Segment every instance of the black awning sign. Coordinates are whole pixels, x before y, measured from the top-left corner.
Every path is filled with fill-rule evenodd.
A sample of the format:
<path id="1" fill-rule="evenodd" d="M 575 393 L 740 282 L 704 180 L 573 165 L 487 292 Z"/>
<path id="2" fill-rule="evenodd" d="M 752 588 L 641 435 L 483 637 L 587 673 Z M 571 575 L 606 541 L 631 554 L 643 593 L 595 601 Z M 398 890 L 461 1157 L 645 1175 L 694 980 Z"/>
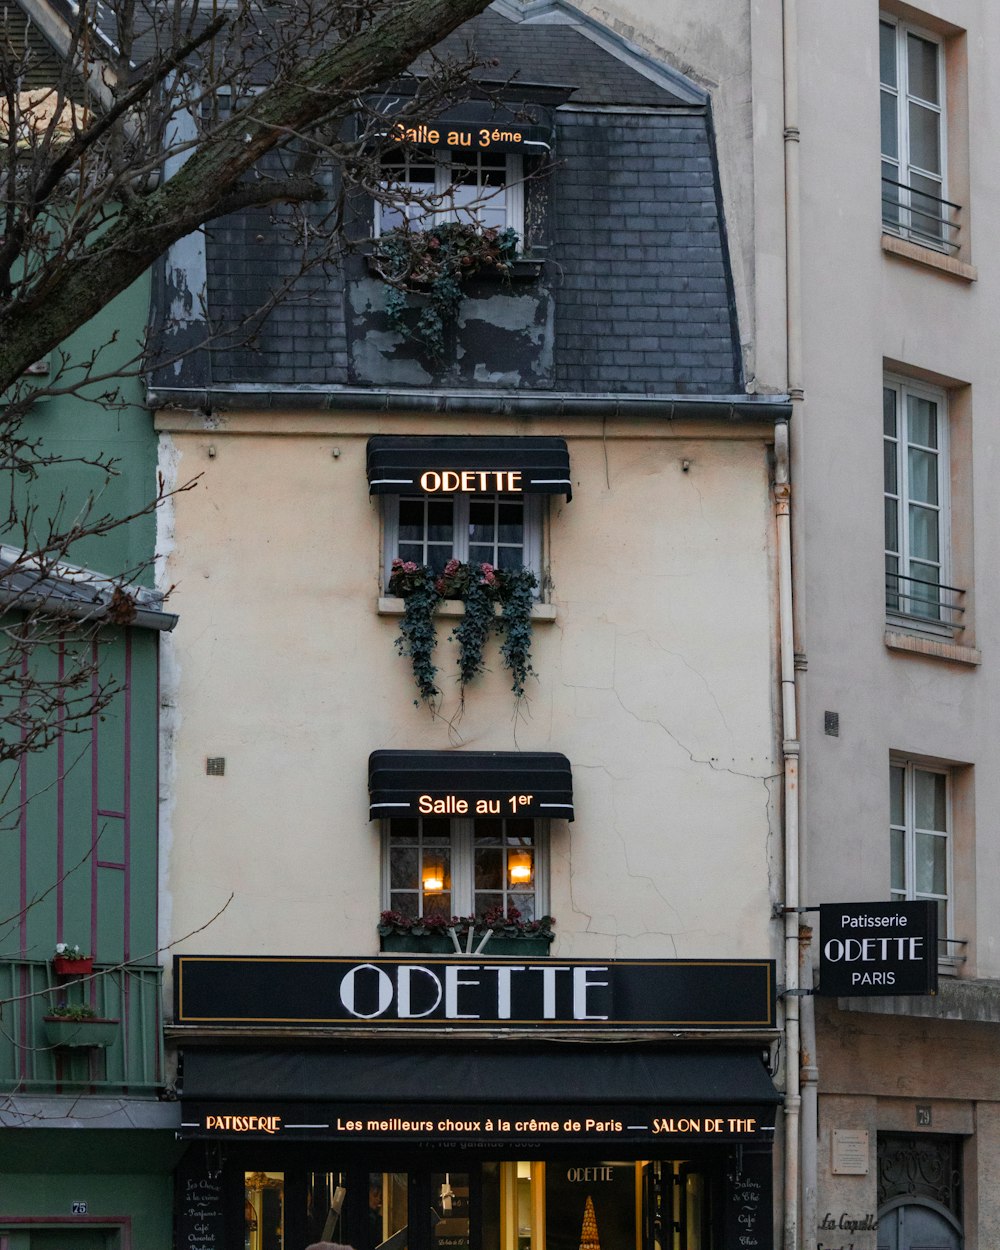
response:
<path id="1" fill-rule="evenodd" d="M 593 1144 L 770 1141 L 774 1119 L 773 1108 L 750 1104 L 700 1105 L 691 1103 L 623 1104 L 533 1104 L 527 1107 L 516 1103 L 418 1103 L 402 1105 L 338 1102 L 242 1104 L 197 1101 L 185 1104 L 181 1136 L 187 1138 L 212 1138 L 334 1140 L 349 1142 L 418 1142 L 422 1144 L 517 1145 L 572 1142 Z"/>
<path id="2" fill-rule="evenodd" d="M 572 775 L 568 759 L 559 752 L 449 752 L 381 750 L 371 753 L 369 764 L 370 819 L 423 816 L 494 816 L 573 819 Z"/>
<path id="3" fill-rule="evenodd" d="M 421 124 L 408 126 L 398 121 L 391 127 L 388 137 L 392 142 L 444 148 L 515 151 L 523 147 L 549 146 L 550 132 L 539 126 L 524 126 L 509 121 L 491 125 L 451 123 L 433 125 Z"/>
<path id="4" fill-rule="evenodd" d="M 838 997 L 930 994 L 937 993 L 937 904 L 932 900 L 830 904 L 820 906 L 820 963 L 818 995 Z"/>
<path id="5" fill-rule="evenodd" d="M 370 492 L 374 494 L 398 494 L 416 490 L 428 494 L 563 494 L 569 499 L 572 493 L 568 448 L 565 439 L 547 436 L 426 436 L 380 435 L 369 438 L 366 459 Z"/>

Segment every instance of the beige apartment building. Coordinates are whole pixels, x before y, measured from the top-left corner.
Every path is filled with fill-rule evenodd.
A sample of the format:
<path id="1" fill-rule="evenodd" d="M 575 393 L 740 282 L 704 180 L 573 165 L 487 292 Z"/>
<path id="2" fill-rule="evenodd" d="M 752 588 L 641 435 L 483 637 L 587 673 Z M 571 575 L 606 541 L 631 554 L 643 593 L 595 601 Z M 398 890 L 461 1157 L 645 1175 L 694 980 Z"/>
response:
<path id="1" fill-rule="evenodd" d="M 627 1 L 581 6 L 702 83 L 712 95 L 739 303 L 753 332 L 744 346 L 759 391 L 790 392 L 799 731 L 801 743 L 801 904 L 875 900 L 934 900 L 939 918 L 939 988 L 936 996 L 817 997 L 813 1008 L 803 999 L 801 1194 L 786 1243 L 833 1250 L 995 1245 L 1000 1235 L 997 1054 L 1000 1038 L 997 808 L 997 512 L 991 480 L 995 453 L 1000 261 L 996 244 L 1000 157 L 994 140 L 1000 15 L 990 3 L 838 4 L 690 5 Z M 806 949 L 814 966 L 820 953 L 818 932 Z"/>

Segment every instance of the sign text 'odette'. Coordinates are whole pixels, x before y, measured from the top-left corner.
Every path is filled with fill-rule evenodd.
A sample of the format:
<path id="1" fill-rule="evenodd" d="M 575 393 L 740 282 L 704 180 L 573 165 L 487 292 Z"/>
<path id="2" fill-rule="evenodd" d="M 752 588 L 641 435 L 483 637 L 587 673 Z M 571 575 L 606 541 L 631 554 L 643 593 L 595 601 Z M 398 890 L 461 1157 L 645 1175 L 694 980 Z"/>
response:
<path id="1" fill-rule="evenodd" d="M 937 904 L 932 900 L 886 902 L 827 904 L 820 906 L 820 968 L 817 994 L 825 996 L 875 996 L 937 993 Z"/>
<path id="2" fill-rule="evenodd" d="M 767 960 L 699 961 L 617 961 L 493 960 L 481 958 L 304 958 L 176 956 L 177 1023 L 229 1023 L 354 1025 L 470 1026 L 493 1023 L 530 1027 L 550 1025 L 621 1027 L 640 1025 L 719 1027 L 747 1026 L 774 1027 L 774 964 Z"/>

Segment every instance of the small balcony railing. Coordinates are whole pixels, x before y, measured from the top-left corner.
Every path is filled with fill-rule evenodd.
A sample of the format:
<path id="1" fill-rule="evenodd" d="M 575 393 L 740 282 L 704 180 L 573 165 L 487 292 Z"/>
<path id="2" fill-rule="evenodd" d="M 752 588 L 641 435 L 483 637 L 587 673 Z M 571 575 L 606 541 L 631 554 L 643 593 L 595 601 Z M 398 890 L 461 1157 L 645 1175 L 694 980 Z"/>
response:
<path id="1" fill-rule="evenodd" d="M 0 960 L 0 1092 L 56 1092 L 60 1090 L 113 1091 L 152 1096 L 164 1086 L 164 1066 L 161 997 L 162 968 L 155 966 L 102 971 L 97 965 L 93 979 L 67 985 L 57 982 L 50 961 Z M 120 1021 L 110 1046 L 89 1048 L 52 1046 L 46 1037 L 42 1018 L 60 1003 L 89 1003 L 100 1017 Z"/>
<path id="2" fill-rule="evenodd" d="M 954 587 L 887 571 L 886 576 L 886 609 L 890 614 L 944 627 L 951 631 L 963 629 L 964 601 L 966 591 Z"/>
<path id="3" fill-rule="evenodd" d="M 882 224 L 885 229 L 925 246 L 953 254 L 960 249 L 960 220 L 961 206 L 912 186 L 882 177 Z"/>

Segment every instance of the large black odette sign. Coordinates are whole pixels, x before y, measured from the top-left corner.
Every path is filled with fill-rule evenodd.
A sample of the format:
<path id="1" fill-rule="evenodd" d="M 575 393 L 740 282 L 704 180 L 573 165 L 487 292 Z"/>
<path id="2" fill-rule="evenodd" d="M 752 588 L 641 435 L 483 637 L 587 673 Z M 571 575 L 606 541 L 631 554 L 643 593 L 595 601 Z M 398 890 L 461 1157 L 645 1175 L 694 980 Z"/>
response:
<path id="1" fill-rule="evenodd" d="M 826 904 L 820 907 L 820 954 L 818 995 L 839 997 L 932 994 L 937 993 L 938 943 L 938 909 L 933 899 L 912 901 Z"/>

